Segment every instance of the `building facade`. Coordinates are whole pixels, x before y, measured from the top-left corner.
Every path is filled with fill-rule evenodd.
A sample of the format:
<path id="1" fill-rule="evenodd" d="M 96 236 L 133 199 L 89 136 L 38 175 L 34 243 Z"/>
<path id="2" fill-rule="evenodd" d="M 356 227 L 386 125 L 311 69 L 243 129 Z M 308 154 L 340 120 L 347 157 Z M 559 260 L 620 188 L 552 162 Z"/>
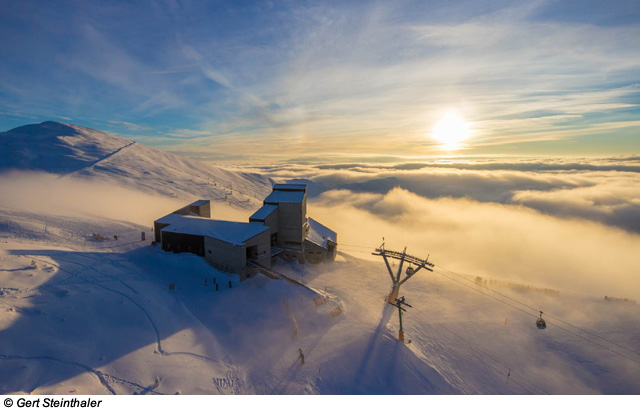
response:
<path id="1" fill-rule="evenodd" d="M 211 213 L 210 202 L 206 200 L 199 200 L 155 221 L 154 226 L 155 241 L 162 244 L 162 249 L 169 252 L 189 252 L 204 257 L 213 267 L 226 272 L 236 274 L 243 280 L 250 276 L 253 268 L 260 265 L 270 267 L 274 258 L 279 256 L 287 260 L 297 260 L 301 262 L 320 263 L 334 260 L 337 252 L 337 234 L 325 226 L 306 216 L 307 204 L 306 185 L 296 184 L 275 184 L 272 192 L 264 201 L 262 207 L 251 216 L 248 223 L 210 219 Z"/>

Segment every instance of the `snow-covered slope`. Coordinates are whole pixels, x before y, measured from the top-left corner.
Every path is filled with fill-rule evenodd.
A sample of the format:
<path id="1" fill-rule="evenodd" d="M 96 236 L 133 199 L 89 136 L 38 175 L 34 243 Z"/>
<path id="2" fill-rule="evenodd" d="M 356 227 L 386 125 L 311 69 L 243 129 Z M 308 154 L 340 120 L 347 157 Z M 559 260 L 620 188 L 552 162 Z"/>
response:
<path id="1" fill-rule="evenodd" d="M 0 154 L 0 165 L 3 169 L 12 168 L 16 169 L 39 170 L 59 174 L 69 173 L 86 167 L 131 144 L 133 142 L 104 132 L 56 122 L 48 121 L 38 124 L 32 124 L 19 127 L 0 134 L 0 140 L 2 147 Z"/>
<path id="2" fill-rule="evenodd" d="M 74 177 L 114 183 L 141 191 L 188 199 L 192 198 L 223 199 L 236 206 L 253 208 L 270 192 L 271 180 L 258 174 L 230 171 L 156 149 L 101 131 L 74 125 L 49 121 L 38 124 L 26 125 L 0 134 L 0 171 L 13 170 L 43 171 L 66 177 Z"/>
<path id="3" fill-rule="evenodd" d="M 390 283 L 383 262 L 364 261 L 342 253 L 334 264 L 313 265 L 281 264 L 276 269 L 332 297 L 327 304 L 316 305 L 317 294 L 306 288 L 260 276 L 238 284 L 236 277 L 216 271 L 196 255 L 168 253 L 139 240 L 140 226 L 105 220 L 50 216 L 44 222 L 42 216 L 0 208 L 0 389 L 1 393 L 170 394 L 460 394 L 537 394 L 640 393 L 640 365 L 551 325 L 544 331 L 537 330 L 531 317 L 481 294 L 438 275 L 423 271 L 402 287 L 411 306 L 403 318 L 409 345 L 397 340 L 398 312 L 384 301 Z M 632 350 L 640 338 L 637 326 L 638 305 L 606 302 L 600 298 L 567 294 L 540 294 L 530 290 L 498 286 L 502 294 L 531 305 L 542 302 L 550 312 L 606 337 Z M 118 241 L 94 242 L 90 232 L 119 236 Z M 570 330 L 634 358 L 630 353 L 575 329 Z M 301 366 L 298 348 L 305 354 L 305 363 Z M 341 313 L 332 315 L 339 306 Z"/>

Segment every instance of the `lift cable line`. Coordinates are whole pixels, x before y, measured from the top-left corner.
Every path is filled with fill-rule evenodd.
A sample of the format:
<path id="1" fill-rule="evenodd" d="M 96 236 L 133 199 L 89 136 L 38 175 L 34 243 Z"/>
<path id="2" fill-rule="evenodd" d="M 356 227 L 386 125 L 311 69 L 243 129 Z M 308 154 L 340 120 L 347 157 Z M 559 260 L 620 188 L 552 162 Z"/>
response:
<path id="1" fill-rule="evenodd" d="M 435 264 L 428 262 L 428 257 L 423 260 L 411 255 L 406 255 L 406 246 L 403 252 L 392 251 L 384 249 L 384 237 L 383 244 L 378 248 L 371 255 L 383 257 L 393 284 L 392 290 L 388 297 L 388 303 L 395 305 L 400 286 L 410 278 L 418 271 L 423 268 L 436 273 L 444 277 L 469 288 L 521 312 L 538 319 L 538 315 L 529 312 L 504 300 L 479 290 L 477 286 L 481 287 L 519 304 L 538 313 L 543 313 L 539 310 L 508 296 L 472 281 L 454 272 L 440 266 L 437 268 L 448 272 L 474 284 L 474 286 L 470 286 L 443 273 L 438 270 L 434 270 Z M 635 359 L 601 344 L 556 323 L 553 323 L 554 326 L 566 332 L 582 339 L 610 352 L 639 364 L 640 360 Z M 567 322 L 548 314 L 547 316 L 583 332 L 591 335 L 620 348 L 636 355 L 640 355 L 636 352 L 608 340 L 596 334 L 582 329 Z M 401 280 L 402 268 L 405 260 L 418 266 L 417 270 L 410 266 L 407 269 L 405 278 Z M 395 277 L 389 262 L 388 258 L 401 260 Z"/>
<path id="2" fill-rule="evenodd" d="M 407 255 L 405 246 L 403 252 L 385 250 L 384 237 L 382 245 L 373 252 L 373 256 L 382 256 L 393 284 L 392 290 L 387 299 L 388 303 L 398 308 L 400 323 L 399 339 L 404 342 L 404 334 L 402 324 L 402 312 L 407 310 L 401 306 L 411 306 L 405 303 L 404 297 L 398 298 L 399 288 L 404 283 L 418 271 L 423 268 L 429 271 L 437 273 L 442 276 L 502 303 L 527 315 L 537 318 L 537 322 L 541 321 L 543 312 L 508 296 L 470 280 L 461 275 L 440 266 L 434 271 L 436 266 L 428 261 L 428 256 L 424 260 L 411 255 Z M 640 364 L 640 361 L 619 352 L 572 331 L 554 322 L 554 326 L 566 332 L 593 344 L 614 354 Z M 553 316 L 547 314 L 547 316 L 581 331 L 599 338 L 613 345 L 617 346 L 634 354 L 639 354 L 633 351 L 593 333 L 580 328 Z M 477 285 L 514 302 L 539 313 L 540 317 L 508 302 L 478 289 Z M 388 258 L 400 260 L 398 269 L 395 275 L 389 263 Z M 447 271 L 475 285 L 471 286 L 447 275 L 439 270 Z M 490 357 L 494 361 L 507 368 L 507 385 L 511 376 L 511 368 Z M 401 279 L 403 265 L 405 261 L 410 263 L 406 271 L 406 276 Z M 512 380 L 516 384 L 526 389 L 522 384 Z M 410 264 L 416 264 L 417 268 L 413 268 Z M 497 370 L 492 364 L 488 367 Z M 361 247 L 355 245 L 347 246 Z"/>
<path id="3" fill-rule="evenodd" d="M 375 247 L 373 246 L 367 246 L 351 244 L 346 244 L 340 243 L 341 248 L 343 246 L 354 247 L 370 249 Z"/>
<path id="4" fill-rule="evenodd" d="M 613 345 L 630 353 L 640 356 L 640 353 L 630 349 L 615 342 L 609 340 L 595 333 L 572 324 L 550 314 L 545 311 L 544 315 L 559 322 L 597 338 Z M 458 277 L 497 294 L 505 298 L 515 302 L 536 312 L 540 312 L 540 309 L 535 308 L 488 287 L 469 279 L 458 273 L 454 272 L 437 264 L 437 268 L 441 269 Z"/>
<path id="5" fill-rule="evenodd" d="M 358 248 L 352 248 L 346 247 L 341 244 L 340 243 L 340 248 L 345 252 L 355 252 L 362 253 L 371 254 L 371 248 L 367 248 L 370 250 L 366 250 Z"/>
<path id="6" fill-rule="evenodd" d="M 382 256 L 392 281 L 392 289 L 388 297 L 388 302 L 394 305 L 398 297 L 400 286 L 407 281 L 423 268 L 429 271 L 433 271 L 432 267 L 434 266 L 432 263 L 428 262 L 428 256 L 424 260 L 406 253 L 406 246 L 403 252 L 392 251 L 384 248 L 384 241 L 379 248 L 376 248 L 372 255 L 377 256 Z M 389 263 L 389 259 L 395 259 L 400 260 L 397 272 L 395 275 Z M 405 261 L 410 264 L 405 271 L 405 277 L 401 279 L 403 265 Z M 414 264 L 418 267 L 413 268 L 412 264 Z"/>
<path id="7" fill-rule="evenodd" d="M 526 391 L 531 391 L 538 390 L 544 394 L 549 394 L 545 390 L 529 380 L 528 382 L 523 381 L 527 386 L 524 385 L 513 379 L 514 375 L 510 374 L 512 368 L 507 365 L 490 354 L 486 350 L 478 348 L 478 345 L 470 342 L 466 339 L 446 326 L 442 323 L 438 323 L 433 326 L 442 328 L 452 334 L 460 341 L 467 345 L 467 351 L 480 362 L 485 364 L 494 370 L 497 374 L 504 375 L 498 368 L 485 360 L 486 357 L 492 360 L 500 366 L 506 369 L 510 376 L 510 381 L 524 389 Z M 529 386 L 529 383 L 533 385 L 534 389 Z"/>
<path id="8" fill-rule="evenodd" d="M 635 359 L 612 349 L 594 341 L 584 336 L 574 332 L 564 327 L 554 323 L 554 326 L 565 331 L 566 332 L 571 334 L 593 344 L 610 352 L 625 358 L 634 362 L 640 365 L 640 360 Z M 487 296 L 524 313 L 527 315 L 532 316 L 537 318 L 538 316 L 522 309 L 487 293 L 483 292 L 476 288 L 468 285 L 453 278 L 448 276 L 443 273 L 436 270 L 431 270 L 442 276 L 478 292 L 483 295 Z M 607 342 L 612 343 L 608 341 L 608 339 Z"/>
<path id="9" fill-rule="evenodd" d="M 568 333 L 581 338 L 595 345 L 611 352 L 634 362 L 640 365 L 640 361 L 623 354 L 603 345 L 596 342 L 557 324 L 554 324 L 556 327 L 561 329 Z M 483 292 L 473 287 L 459 281 L 446 275 L 441 272 L 436 271 L 434 271 L 442 276 L 469 288 L 513 308 L 533 317 L 537 317 L 536 315 L 524 310 L 505 301 Z M 602 339 L 610 343 L 615 344 L 605 339 Z"/>
<path id="10" fill-rule="evenodd" d="M 433 271 L 434 264 L 428 262 L 428 257 L 424 260 L 406 253 L 406 247 L 402 253 L 384 249 L 384 243 L 378 248 L 376 248 L 374 255 L 383 257 L 393 284 L 392 290 L 387 299 L 388 303 L 394 306 L 398 309 L 399 319 L 399 330 L 398 339 L 404 343 L 405 339 L 402 316 L 406 310 L 405 307 L 413 307 L 407 303 L 404 296 L 398 298 L 399 287 L 411 277 L 420 269 L 425 268 L 426 270 Z M 388 261 L 389 258 L 401 260 L 398 269 L 395 275 Z M 403 263 L 406 261 L 417 266 L 415 270 L 411 265 L 407 267 L 406 276 L 401 280 Z M 507 377 L 510 377 L 510 368 L 499 361 L 490 355 L 484 355 L 505 368 L 508 372 Z M 480 361 L 483 362 L 495 371 L 501 374 L 499 369 L 483 360 Z M 513 380 L 513 383 L 519 386 L 525 390 L 532 390 Z M 445 327 L 445 329 L 455 335 L 453 331 Z M 471 354 L 478 358 L 479 356 Z"/>

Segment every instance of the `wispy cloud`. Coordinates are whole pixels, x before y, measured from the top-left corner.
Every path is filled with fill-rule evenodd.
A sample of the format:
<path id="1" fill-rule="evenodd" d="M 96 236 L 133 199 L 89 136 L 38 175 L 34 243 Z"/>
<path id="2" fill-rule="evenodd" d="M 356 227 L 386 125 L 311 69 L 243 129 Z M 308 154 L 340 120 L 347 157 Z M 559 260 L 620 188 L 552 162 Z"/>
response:
<path id="1" fill-rule="evenodd" d="M 0 111 L 0 115 L 7 116 L 23 118 L 34 119 L 37 118 L 28 114 L 17 112 L 12 112 Z"/>
<path id="2" fill-rule="evenodd" d="M 108 122 L 112 124 L 123 126 L 133 131 L 150 130 L 151 128 L 149 127 L 124 121 L 117 121 L 109 120 Z"/>
<path id="3" fill-rule="evenodd" d="M 167 135 L 180 138 L 185 138 L 185 139 L 201 137 L 206 136 L 210 136 L 211 132 L 207 131 L 203 131 L 190 129 L 178 129 L 167 132 Z"/>
<path id="4" fill-rule="evenodd" d="M 116 113 L 118 120 L 134 123 L 151 123 L 203 132 L 183 150 L 206 149 L 217 155 L 250 147 L 253 155 L 296 155 L 325 152 L 360 152 L 425 155 L 441 153 L 430 136 L 434 124 L 450 109 L 457 110 L 474 131 L 466 146 L 467 153 L 512 152 L 515 145 L 527 152 L 551 152 L 555 149 L 624 152 L 629 135 L 638 129 L 640 48 L 634 39 L 640 37 L 638 24 L 598 23 L 599 13 L 592 4 L 577 17 L 557 11 L 548 2 L 510 2 L 498 5 L 491 2 L 442 3 L 398 2 L 288 4 L 241 6 L 213 10 L 207 4 L 184 2 L 179 6 L 159 3 L 152 14 L 140 14 L 136 4 L 116 8 L 98 5 L 64 14 L 72 22 L 62 33 L 53 22 L 62 11 L 43 7 L 34 15 L 20 14 L 24 25 L 37 28 L 39 54 L 51 59 L 51 70 L 36 70 L 37 75 L 15 70 L 21 64 L 37 67 L 31 56 L 19 51 L 31 44 L 26 34 L 5 33 L 19 44 L 6 53 L 13 58 L 0 63 L 0 72 L 7 80 L 0 87 L 17 101 L 52 111 L 51 100 L 75 118 L 100 113 L 107 119 Z M 117 32 L 101 22 L 120 18 L 123 22 Z M 30 111 L 15 107 L 0 105 L 6 111 Z M 56 50 L 56 40 L 69 45 Z M 613 6 L 623 22 L 623 11 Z"/>
<path id="5" fill-rule="evenodd" d="M 429 137 L 432 126 L 448 108 L 457 107 L 473 127 L 475 136 L 466 147 L 475 152 L 484 146 L 578 139 L 584 135 L 624 127 L 638 128 L 631 116 L 611 117 L 611 113 L 634 110 L 639 93 L 636 71 L 640 64 L 627 44 L 621 44 L 618 39 L 640 35 L 638 27 L 606 27 L 530 20 L 532 8 L 516 6 L 509 10 L 476 17 L 461 23 L 425 24 L 410 20 L 400 11 L 381 6 L 355 16 L 326 7 L 296 10 L 295 38 L 286 42 L 286 70 L 266 73 L 264 84 L 251 87 L 261 109 L 247 110 L 229 121 L 223 120 L 203 125 L 214 131 L 230 132 L 241 141 L 288 139 L 287 154 L 315 151 L 368 150 L 382 149 L 396 154 L 409 150 L 417 154 L 434 153 L 435 144 Z M 213 138 L 209 142 L 221 150 L 234 148 L 228 142 Z M 602 115 L 620 121 L 602 121 Z M 390 19 L 402 14 L 404 19 Z"/>

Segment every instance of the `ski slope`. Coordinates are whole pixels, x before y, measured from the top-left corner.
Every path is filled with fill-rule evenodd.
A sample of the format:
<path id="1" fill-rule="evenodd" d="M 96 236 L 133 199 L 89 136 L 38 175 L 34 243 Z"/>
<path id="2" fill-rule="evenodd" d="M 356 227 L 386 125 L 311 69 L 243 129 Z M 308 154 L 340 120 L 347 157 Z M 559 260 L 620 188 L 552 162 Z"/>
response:
<path id="1" fill-rule="evenodd" d="M 4 209 L 0 213 L 0 271 L 2 287 L 0 298 L 0 388 L 3 393 L 158 394 L 594 394 L 638 394 L 639 365 L 550 325 L 545 331 L 536 330 L 533 318 L 435 273 L 423 272 L 403 285 L 402 292 L 412 306 L 403 318 L 410 345 L 397 341 L 397 311 L 383 300 L 390 285 L 385 265 L 343 253 L 334 264 L 312 265 L 280 264 L 277 270 L 309 286 L 335 296 L 329 305 L 315 306 L 313 292 L 282 280 L 274 280 L 261 275 L 239 284 L 234 276 L 216 271 L 196 255 L 167 253 L 139 239 L 141 227 L 130 223 L 49 216 L 46 229 L 38 215 Z M 503 287 L 496 290 L 523 302 L 544 304 L 548 310 L 633 349 L 640 337 L 637 325 L 638 305 L 608 303 L 598 298 L 581 295 L 548 295 Z M 91 232 L 118 236 L 118 241 L 94 242 Z M 338 305 L 343 313 L 332 318 L 330 310 Z M 298 348 L 305 354 L 305 365 L 300 364 Z M 212 286 L 214 277 L 219 285 L 219 292 Z M 175 283 L 175 290 L 169 291 L 168 283 Z"/>

